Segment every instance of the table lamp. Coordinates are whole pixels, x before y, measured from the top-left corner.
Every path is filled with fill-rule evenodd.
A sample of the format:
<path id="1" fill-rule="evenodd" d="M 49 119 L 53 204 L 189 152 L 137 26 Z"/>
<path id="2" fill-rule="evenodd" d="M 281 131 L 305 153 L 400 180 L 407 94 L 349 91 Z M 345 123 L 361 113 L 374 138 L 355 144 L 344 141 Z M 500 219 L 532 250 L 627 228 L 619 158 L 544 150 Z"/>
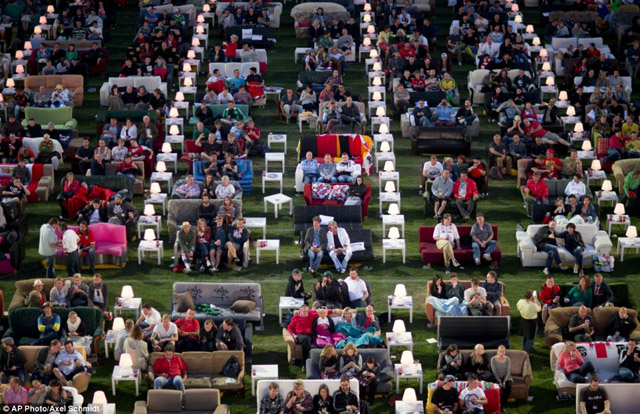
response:
<path id="1" fill-rule="evenodd" d="M 591 165 L 591 169 L 596 172 L 602 169 L 600 160 L 596 159 L 592 161 Z"/>
<path id="2" fill-rule="evenodd" d="M 394 291 L 394 295 L 396 302 L 402 304 L 404 301 L 407 295 L 406 286 L 403 284 L 397 284 L 395 287 Z"/>
<path id="3" fill-rule="evenodd" d="M 38 25 L 34 27 L 34 34 L 39 35 L 42 33 L 42 28 Z"/>
<path id="4" fill-rule="evenodd" d="M 389 128 L 387 124 L 385 123 L 381 123 L 379 129 L 379 134 L 388 134 L 389 132 Z M 383 144 L 386 143 L 388 144 L 388 142 L 384 141 Z"/>
<path id="5" fill-rule="evenodd" d="M 593 149 L 592 146 L 591 142 L 589 140 L 585 140 L 582 145 L 582 150 L 586 152 L 588 152 L 592 150 Z"/>
<path id="6" fill-rule="evenodd" d="M 156 171 L 160 173 L 163 173 L 167 171 L 167 169 L 166 165 L 164 161 L 158 161 L 156 165 Z"/>
<path id="7" fill-rule="evenodd" d="M 40 16 L 39 20 L 39 24 L 41 25 L 45 25 L 47 24 L 47 20 L 46 16 Z"/>
<path id="8" fill-rule="evenodd" d="M 183 72 L 187 73 L 191 72 L 191 65 L 189 63 L 185 62 L 184 61 L 183 68 Z"/>
<path id="9" fill-rule="evenodd" d="M 210 12 L 210 8 L 209 4 L 204 4 L 202 8 L 203 13 L 208 13 Z"/>
<path id="10" fill-rule="evenodd" d="M 403 351 L 400 361 L 403 373 L 408 374 L 414 373 L 413 372 L 415 367 L 413 355 L 411 351 L 407 350 L 408 351 Z"/>
<path id="11" fill-rule="evenodd" d="M 382 81 L 380 77 L 378 76 L 376 76 L 373 80 L 372 85 L 378 87 L 382 85 Z"/>
<path id="12" fill-rule="evenodd" d="M 546 60 L 547 56 L 548 58 L 548 53 L 546 49 L 541 49 L 539 53 L 539 57 L 543 60 Z"/>
<path id="13" fill-rule="evenodd" d="M 121 317 L 117 317 L 113 320 L 112 329 L 115 333 L 122 331 L 125 329 L 125 323 L 123 318 Z"/>
<path id="14" fill-rule="evenodd" d="M 392 181 L 387 181 L 385 184 L 385 192 L 389 194 L 392 194 L 396 192 L 396 187 L 394 182 Z"/>
<path id="15" fill-rule="evenodd" d="M 549 62 L 544 62 L 542 66 L 542 70 L 543 72 L 547 72 L 551 71 L 551 66 Z"/>
<path id="16" fill-rule="evenodd" d="M 372 18 L 371 20 L 371 15 L 369 14 L 365 14 L 363 17 L 363 21 L 364 23 L 368 23 L 371 22 Z"/>
<path id="17" fill-rule="evenodd" d="M 415 389 L 411 388 L 406 388 L 403 394 L 402 401 L 402 402 L 406 404 L 414 404 L 418 402 L 417 397 Z"/>
<path id="18" fill-rule="evenodd" d="M 15 86 L 15 82 L 13 78 L 8 78 L 6 81 L 6 87 L 9 88 L 14 88 Z"/>
<path id="19" fill-rule="evenodd" d="M 367 33 L 371 35 L 375 34 L 375 26 L 370 24 L 367 28 Z"/>
<path id="20" fill-rule="evenodd" d="M 196 55 L 194 50 L 189 50 L 187 53 L 187 59 L 191 60 L 195 59 Z"/>
<path id="21" fill-rule="evenodd" d="M 560 91 L 559 94 L 559 100 L 563 102 L 566 102 L 568 99 L 568 95 L 566 91 Z"/>
<path id="22" fill-rule="evenodd" d="M 540 46 L 541 42 L 540 38 L 536 36 L 536 37 L 533 38 L 532 42 L 533 46 L 538 47 Z"/>
<path id="23" fill-rule="evenodd" d="M 379 117 L 385 117 L 386 115 L 386 111 L 384 107 L 380 107 L 376 108 L 376 116 Z"/>
<path id="24" fill-rule="evenodd" d="M 576 112 L 575 111 L 575 107 L 572 105 L 568 106 L 568 107 L 566 112 L 567 116 L 571 117 L 575 116 Z"/>
<path id="25" fill-rule="evenodd" d="M 169 113 L 169 117 L 172 118 L 178 118 L 179 114 L 178 109 L 176 108 L 171 108 Z"/>
<path id="26" fill-rule="evenodd" d="M 124 285 L 122 288 L 120 296 L 123 301 L 123 303 L 127 303 L 134 297 L 134 293 L 131 285 Z"/>
<path id="27" fill-rule="evenodd" d="M 518 4 L 514 3 L 511 8 L 511 12 L 513 13 L 517 13 L 519 12 L 519 8 Z"/>
<path id="28" fill-rule="evenodd" d="M 49 5 L 47 8 L 47 13 L 49 14 L 53 14 L 55 13 L 55 9 L 53 5 Z"/>
<path id="29" fill-rule="evenodd" d="M 582 123 L 583 122 L 577 122 L 574 126 L 574 132 L 580 134 L 582 134 L 584 131 L 584 127 Z"/>
<path id="30" fill-rule="evenodd" d="M 19 50 L 15 52 L 15 56 L 16 60 L 23 60 L 24 56 L 24 52 L 21 50 Z"/>
<path id="31" fill-rule="evenodd" d="M 153 205 L 154 204 L 146 204 L 144 207 L 143 214 L 146 216 L 154 216 L 155 214 L 155 209 Z"/>
<path id="32" fill-rule="evenodd" d="M 377 50 L 378 49 L 372 49 L 369 54 L 370 58 L 378 58 L 379 54 Z"/>
<path id="33" fill-rule="evenodd" d="M 520 15 L 516 15 L 514 19 L 514 22 L 518 25 L 522 24 L 522 16 Z"/>
<path id="34" fill-rule="evenodd" d="M 638 236 L 636 226 L 629 226 L 629 227 L 626 232 L 626 237 L 632 240 L 629 241 L 635 242 Z"/>
<path id="35" fill-rule="evenodd" d="M 612 190 L 612 182 L 609 180 L 604 180 L 601 189 L 605 192 L 611 192 Z"/>
<path id="36" fill-rule="evenodd" d="M 390 161 L 385 161 L 385 163 L 383 169 L 386 172 L 393 172 L 395 171 L 395 167 L 393 161 L 392 161 L 388 160 Z"/>
<path id="37" fill-rule="evenodd" d="M 534 33 L 534 29 L 533 25 L 527 25 L 526 29 L 526 33 L 530 34 Z"/>
<path id="38" fill-rule="evenodd" d="M 371 5 L 372 4 L 366 3 L 364 5 L 364 11 L 368 12 L 372 10 Z"/>
<path id="39" fill-rule="evenodd" d="M 161 152 L 167 154 L 171 153 L 172 152 L 172 148 L 170 143 L 166 142 L 165 141 L 162 145 Z"/>
<path id="40" fill-rule="evenodd" d="M 391 203 L 388 208 L 388 214 L 394 216 L 396 216 L 400 214 L 400 212 L 399 207 L 397 203 Z"/>
<path id="41" fill-rule="evenodd" d="M 26 50 L 30 50 L 32 49 L 32 45 L 30 41 L 25 41 L 24 44 L 24 49 Z"/>
<path id="42" fill-rule="evenodd" d="M 157 182 L 153 182 L 150 186 L 150 192 L 152 195 L 156 195 L 161 193 L 161 191 L 160 184 Z"/>
<path id="43" fill-rule="evenodd" d="M 25 71 L 24 66 L 22 64 L 18 64 L 17 66 L 16 64 L 16 74 L 23 75 Z"/>
<path id="44" fill-rule="evenodd" d="M 92 403 L 91 405 L 97 408 L 97 412 L 98 414 L 102 414 L 104 411 L 105 405 L 109 403 L 108 402 L 104 391 L 96 391 L 93 395 Z"/>
<path id="45" fill-rule="evenodd" d="M 372 70 L 375 72 L 380 72 L 382 70 L 381 63 L 379 62 L 375 62 L 373 65 Z"/>
<path id="46" fill-rule="evenodd" d="M 152 241 L 156 240 L 156 236 L 154 230 L 152 229 L 145 229 L 144 235 L 143 238 L 146 241 Z"/>
<path id="47" fill-rule="evenodd" d="M 392 240 L 396 240 L 400 239 L 400 233 L 398 228 L 394 226 L 390 228 L 388 234 L 388 238 Z"/>
<path id="48" fill-rule="evenodd" d="M 205 30 L 203 25 L 202 24 L 198 24 L 196 28 L 196 33 L 199 34 L 204 34 Z"/>
<path id="49" fill-rule="evenodd" d="M 371 45 L 371 39 L 367 37 L 366 36 L 363 40 L 363 46 L 366 47 L 370 47 Z"/>
<path id="50" fill-rule="evenodd" d="M 179 125 L 171 125 L 169 130 L 169 134 L 173 136 L 181 135 L 180 134 L 180 128 L 177 126 Z M 176 108 L 171 108 L 174 109 Z"/>
<path id="51" fill-rule="evenodd" d="M 183 81 L 183 85 L 186 87 L 190 87 L 193 86 L 193 81 L 191 77 L 185 77 Z"/>
<path id="52" fill-rule="evenodd" d="M 555 81 L 553 77 L 547 77 L 545 82 L 546 86 L 551 87 L 555 85 Z"/>
<path id="53" fill-rule="evenodd" d="M 204 23 L 205 21 L 205 17 L 202 15 L 198 15 L 197 18 L 197 23 Z"/>
<path id="54" fill-rule="evenodd" d="M 392 331 L 394 335 L 394 339 L 397 341 L 401 341 L 404 340 L 406 331 L 406 327 L 403 320 L 401 319 L 396 319 L 394 322 L 393 326 Z"/>
<path id="55" fill-rule="evenodd" d="M 194 47 L 198 47 L 200 46 L 200 42 L 199 38 L 193 36 L 191 44 Z"/>
<path id="56" fill-rule="evenodd" d="M 376 91 L 372 95 L 372 100 L 377 102 L 382 100 L 382 97 L 381 93 Z"/>
<path id="57" fill-rule="evenodd" d="M 617 221 L 620 221 L 622 216 L 624 216 L 626 212 L 625 213 L 625 208 L 624 204 L 620 203 L 617 203 L 614 209 L 614 213 L 617 217 Z"/>
<path id="58" fill-rule="evenodd" d="M 118 364 L 121 369 L 121 375 L 124 377 L 132 376 L 133 374 L 133 362 L 130 354 L 128 353 L 122 353 L 119 360 L 119 364 Z"/>

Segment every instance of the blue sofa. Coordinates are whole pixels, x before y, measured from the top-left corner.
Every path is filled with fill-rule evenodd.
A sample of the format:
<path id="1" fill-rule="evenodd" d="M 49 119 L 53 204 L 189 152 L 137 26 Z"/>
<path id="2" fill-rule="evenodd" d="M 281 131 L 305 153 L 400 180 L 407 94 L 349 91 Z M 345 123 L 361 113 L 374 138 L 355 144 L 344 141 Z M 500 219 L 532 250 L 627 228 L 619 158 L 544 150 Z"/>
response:
<path id="1" fill-rule="evenodd" d="M 236 162 L 238 166 L 238 172 L 242 174 L 242 178 L 236 181 L 240 184 L 245 195 L 251 194 L 252 189 L 253 169 L 252 161 L 248 159 L 238 159 Z M 195 161 L 193 164 L 193 173 L 195 180 L 203 182 L 205 177 L 204 169 L 209 165 L 209 161 Z M 223 164 L 225 160 L 218 160 L 218 164 Z"/>

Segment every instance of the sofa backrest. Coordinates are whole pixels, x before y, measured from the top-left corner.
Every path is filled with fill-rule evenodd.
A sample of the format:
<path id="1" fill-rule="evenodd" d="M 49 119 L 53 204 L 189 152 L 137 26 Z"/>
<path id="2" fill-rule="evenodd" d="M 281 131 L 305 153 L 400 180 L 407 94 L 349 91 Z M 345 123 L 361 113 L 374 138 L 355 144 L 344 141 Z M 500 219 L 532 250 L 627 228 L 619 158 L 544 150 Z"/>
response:
<path id="1" fill-rule="evenodd" d="M 601 384 L 598 386 L 607 392 L 608 399 L 610 403 L 610 412 L 618 414 L 634 414 L 638 412 L 637 392 L 640 392 L 640 384 L 627 384 L 623 383 L 609 384 Z M 589 387 L 589 384 L 576 384 L 576 395 L 579 395 L 585 388 Z M 576 414 L 581 414 L 580 399 L 576 397 Z"/>
<path id="2" fill-rule="evenodd" d="M 358 348 L 358 354 L 362 356 L 363 364 L 369 356 L 373 356 L 379 365 L 381 370 L 382 369 L 393 364 L 392 363 L 389 357 L 386 349 L 366 348 Z M 320 355 L 323 349 L 311 349 L 310 354 L 310 358 L 314 364 L 319 365 Z M 343 354 L 343 350 L 336 350 L 339 356 Z"/>
<path id="3" fill-rule="evenodd" d="M 619 360 L 620 353 L 627 347 L 627 343 L 623 342 L 578 342 L 575 347 L 585 361 L 590 361 L 594 366 L 596 372 L 602 372 L 617 373 L 620 365 Z M 559 355 L 565 350 L 565 344 L 562 342 L 558 342 L 551 347 L 551 352 L 552 356 L 551 361 L 555 365 Z"/>
<path id="4" fill-rule="evenodd" d="M 496 341 L 500 341 L 508 347 L 510 328 L 510 316 L 438 316 L 437 329 L 437 337 L 442 350 L 444 343 L 457 343 L 460 348 L 471 348 L 477 343 L 491 343 Z M 470 339 L 473 339 L 474 345 Z"/>
<path id="5" fill-rule="evenodd" d="M 178 413 L 182 412 L 182 402 L 183 396 L 182 392 L 178 390 L 160 389 L 149 389 L 147 396 L 147 413 L 163 413 L 174 412 Z"/>
<path id="6" fill-rule="evenodd" d="M 180 9 L 182 15 L 184 15 L 186 20 L 187 26 L 193 26 L 196 21 L 196 8 L 194 4 L 182 4 L 178 6 L 175 6 L 171 4 L 163 4 L 155 6 L 155 11 L 160 17 L 166 9 L 170 16 L 175 14 L 176 10 Z M 139 14 L 139 18 L 141 19 L 146 15 L 147 9 L 145 8 L 141 8 Z"/>
<path id="7" fill-rule="evenodd" d="M 116 175 L 112 176 L 91 176 L 75 175 L 75 179 L 90 186 L 97 185 L 101 187 L 110 189 L 116 192 L 123 190 L 125 190 L 129 193 L 123 197 L 130 200 L 133 196 L 133 182 L 129 177 Z M 61 177 L 60 186 L 62 187 L 65 177 Z"/>
<path id="8" fill-rule="evenodd" d="M 210 352 L 192 351 L 173 354 L 181 357 L 188 367 L 188 374 L 200 376 L 209 376 L 221 374 L 224 365 L 231 356 L 235 356 L 242 367 L 244 367 L 244 351 L 220 351 Z M 155 363 L 164 353 L 162 352 L 151 352 L 149 359 L 149 366 L 152 367 Z"/>
<path id="9" fill-rule="evenodd" d="M 325 154 L 329 154 L 335 159 L 340 159 L 342 152 L 347 152 L 353 160 L 366 154 L 367 148 L 363 145 L 363 141 L 357 136 L 329 134 L 321 135 L 303 136 L 299 142 L 298 154 L 300 160 L 304 159 L 308 151 L 311 151 L 315 157 L 323 159 Z M 361 138 L 367 143 L 371 142 L 370 137 L 362 136 Z"/>
<path id="10" fill-rule="evenodd" d="M 82 75 L 42 75 L 38 76 L 29 76 L 24 79 L 25 89 L 27 89 L 35 92 L 39 90 L 40 86 L 44 86 L 47 91 L 53 91 L 58 84 L 62 84 L 65 89 L 70 89 L 73 93 L 78 87 L 81 91 L 85 83 Z"/>
<path id="11" fill-rule="evenodd" d="M 511 374 L 518 377 L 523 376 L 523 371 L 525 375 L 531 375 L 531 370 L 529 354 L 523 350 L 507 349 L 506 354 L 511 360 Z M 462 349 L 460 351 L 462 358 L 465 363 L 473 352 L 473 349 Z M 485 349 L 485 355 L 490 359 L 497 354 L 497 349 Z M 439 354 L 437 366 L 440 367 L 446 351 L 441 351 Z"/>
<path id="12" fill-rule="evenodd" d="M 195 224 L 197 220 L 197 212 L 198 208 L 202 203 L 202 201 L 198 199 L 175 199 L 173 200 L 169 200 L 168 205 L 168 219 L 180 224 L 185 221 L 188 221 Z M 242 200 L 234 199 L 233 202 L 236 209 L 237 218 L 242 216 Z M 224 200 L 215 199 L 210 201 L 217 210 L 222 204 Z"/>
<path id="13" fill-rule="evenodd" d="M 95 241 L 97 245 L 101 243 L 114 243 L 127 245 L 126 226 L 122 225 L 107 223 L 95 223 L 88 226 L 93 235 Z"/>
<path id="14" fill-rule="evenodd" d="M 107 163 L 105 167 L 105 171 L 106 175 L 116 175 L 117 173 L 118 168 L 122 162 L 117 161 L 114 161 Z M 144 169 L 145 163 L 142 161 L 134 161 L 134 163 L 140 170 L 142 174 L 137 177 L 144 177 L 145 175 L 145 167 Z M 142 179 L 143 183 L 144 185 L 144 181 Z"/>
<path id="15" fill-rule="evenodd" d="M 598 307 L 593 310 L 593 316 L 594 328 L 597 334 L 605 334 L 608 323 L 612 317 L 618 313 L 620 308 L 618 307 Z M 637 315 L 637 311 L 633 309 L 629 309 L 627 310 L 630 320 L 635 321 L 636 328 L 640 325 L 638 321 Z"/>
<path id="16" fill-rule="evenodd" d="M 205 413 L 213 413 L 220 404 L 220 390 L 212 388 L 210 389 L 186 389 L 184 395 L 184 411 L 192 413 L 196 413 L 200 412 Z"/>
<path id="17" fill-rule="evenodd" d="M 301 224 L 312 225 L 312 219 L 317 216 L 321 215 L 333 217 L 339 224 L 343 222 L 356 223 L 362 223 L 362 210 L 360 206 L 349 206 L 327 205 L 325 206 L 295 206 L 293 214 L 294 225 Z"/>
<path id="18" fill-rule="evenodd" d="M 104 111 L 99 111 L 96 115 L 96 122 L 99 124 L 104 124 L 110 122 L 110 118 L 117 118 L 119 125 L 123 125 L 126 118 L 130 118 L 133 123 L 138 123 L 142 122 L 144 116 L 148 116 L 151 118 L 151 122 L 156 123 L 156 115 L 155 111 L 151 110 L 147 111 L 111 111 L 108 110 Z M 126 78 L 117 78 L 120 79 L 128 79 Z"/>
<path id="19" fill-rule="evenodd" d="M 24 354 L 26 359 L 25 368 L 24 366 L 26 372 L 32 372 L 35 366 L 35 362 L 38 352 L 42 349 L 48 346 L 28 345 L 22 345 L 18 347 Z M 81 345 L 75 345 L 74 348 L 77 351 L 84 357 L 86 362 L 86 348 Z"/>
<path id="20" fill-rule="evenodd" d="M 640 159 L 622 159 L 624 160 L 619 160 L 614 163 L 614 167 L 615 165 L 621 169 L 624 176 L 623 179 L 631 172 L 636 169 L 640 169 Z"/>
<path id="21" fill-rule="evenodd" d="M 260 306 L 261 290 L 261 285 L 258 283 L 228 283 L 206 282 L 175 282 L 173 285 L 173 293 L 179 293 L 190 292 L 196 305 L 203 304 L 213 304 L 220 307 L 229 308 L 236 300 L 250 300 L 255 302 Z"/>
<path id="22" fill-rule="evenodd" d="M 209 375 L 212 373 L 213 357 L 214 352 L 184 352 L 180 355 L 189 368 L 188 369 L 189 375 L 201 376 L 202 375 Z"/>
<path id="23" fill-rule="evenodd" d="M 583 224 L 576 224 L 576 231 L 580 233 L 584 242 L 587 244 L 593 244 L 593 241 L 599 230 L 595 224 Z M 544 225 L 542 224 L 532 224 L 527 227 L 527 233 L 530 237 L 534 237 L 537 231 Z M 565 231 L 565 225 L 557 224 L 555 228 L 555 233 L 560 233 Z M 563 240 L 559 239 L 558 244 L 562 245 L 564 244 Z"/>
<path id="24" fill-rule="evenodd" d="M 24 300 L 33 289 L 33 284 L 36 279 L 24 279 L 15 282 L 15 292 L 8 309 L 10 311 L 16 308 L 24 306 Z M 49 294 L 55 283 L 55 279 L 51 278 L 43 278 L 39 280 L 43 281 L 43 293 L 49 301 Z M 83 277 L 82 279 L 87 285 L 92 282 L 92 277 Z M 64 278 L 62 279 L 72 284 L 72 278 Z"/>
<path id="25" fill-rule="evenodd" d="M 37 328 L 37 319 L 42 313 L 41 308 L 34 308 L 23 307 L 12 310 L 9 314 L 9 323 L 17 338 L 25 337 L 30 338 L 35 338 L 39 337 L 39 332 Z M 102 312 L 91 307 L 74 307 L 72 310 L 76 312 L 82 321 L 85 323 L 88 333 L 92 334 L 100 326 L 102 318 Z M 54 313 L 60 315 L 62 329 L 66 329 L 66 325 L 69 309 L 58 307 L 54 307 Z"/>
<path id="26" fill-rule="evenodd" d="M 562 196 L 563 198 L 566 197 L 564 191 L 569 183 L 573 180 L 571 179 L 559 179 L 555 180 L 549 179 L 544 180 L 547 185 L 549 192 L 549 198 L 552 199 L 552 198 Z M 593 199 L 591 190 L 589 187 L 585 187 L 585 194 L 591 197 L 593 203 L 597 203 L 597 198 Z"/>
<path id="27" fill-rule="evenodd" d="M 554 319 L 560 327 L 565 328 L 568 326 L 570 320 L 573 315 L 578 313 L 579 307 L 562 307 L 549 310 L 549 317 Z M 589 316 L 594 317 L 593 311 L 587 307 L 587 312 Z"/>
<path id="28" fill-rule="evenodd" d="M 486 69 L 477 69 L 470 72 L 469 73 L 469 84 L 472 85 L 481 85 L 485 84 L 488 80 L 489 75 L 490 71 Z"/>
<path id="29" fill-rule="evenodd" d="M 29 119 L 34 118 L 36 122 L 42 125 L 45 125 L 53 121 L 55 125 L 64 124 L 73 117 L 73 108 L 71 107 L 48 108 L 26 107 L 25 110 L 25 118 Z"/>
<path id="30" fill-rule="evenodd" d="M 419 231 L 419 243 L 435 243 L 435 240 L 433 238 L 433 233 L 436 226 L 420 226 Z M 462 242 L 469 236 L 472 226 L 456 226 L 460 237 Z M 498 227 L 495 225 L 491 225 L 494 235 L 494 240 L 498 240 Z"/>
<path id="31" fill-rule="evenodd" d="M 293 385 L 298 381 L 292 379 L 290 380 L 259 380 L 257 383 L 256 395 L 257 413 L 260 413 L 260 405 L 262 398 L 268 395 L 269 385 L 273 382 L 279 385 L 279 391 L 281 396 L 285 398 L 289 392 L 293 390 Z M 327 385 L 331 396 L 340 389 L 340 380 L 315 380 L 303 379 L 304 387 L 305 391 L 309 392 L 311 396 L 318 394 L 319 387 L 323 384 Z M 350 389 L 355 395 L 359 397 L 359 385 L 357 379 L 350 379 Z"/>
<path id="32" fill-rule="evenodd" d="M 462 284 L 465 289 L 467 289 L 471 287 L 471 281 L 469 280 L 459 280 L 459 283 Z M 427 289 L 427 297 L 430 296 L 430 292 L 433 281 L 429 280 L 426 285 Z M 443 280 L 443 286 L 446 286 L 452 283 L 450 280 Z M 502 288 L 502 295 L 504 295 L 504 284 L 502 281 L 498 281 Z M 481 283 L 482 285 L 482 280 Z"/>

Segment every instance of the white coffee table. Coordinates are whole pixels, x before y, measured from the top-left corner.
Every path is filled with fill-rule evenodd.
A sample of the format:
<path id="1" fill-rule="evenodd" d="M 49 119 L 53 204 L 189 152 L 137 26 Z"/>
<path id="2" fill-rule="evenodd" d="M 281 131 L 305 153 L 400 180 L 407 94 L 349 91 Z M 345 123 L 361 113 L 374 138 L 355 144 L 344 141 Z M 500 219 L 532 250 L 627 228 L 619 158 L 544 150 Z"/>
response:
<path id="1" fill-rule="evenodd" d="M 272 144 L 282 144 L 284 148 L 283 147 L 283 151 L 286 155 L 287 149 L 287 135 L 285 134 L 277 134 L 269 133 L 267 139 L 267 145 L 271 150 Z"/>
<path id="2" fill-rule="evenodd" d="M 279 172 L 284 172 L 285 170 L 285 153 L 283 152 L 268 152 L 266 153 L 265 154 L 265 171 L 268 172 L 268 168 L 269 162 L 280 162 L 283 169 Z"/>
<path id="3" fill-rule="evenodd" d="M 140 266 L 142 261 L 142 256 L 147 252 L 156 253 L 158 265 L 160 265 L 164 254 L 163 241 L 161 240 L 155 240 L 149 241 L 145 240 L 141 240 L 138 249 L 138 262 Z"/>
<path id="4" fill-rule="evenodd" d="M 258 380 L 278 380 L 278 365 L 272 364 L 268 364 L 266 365 L 252 365 L 251 370 L 251 375 L 252 395 L 255 395 L 255 385 Z"/>
<path id="5" fill-rule="evenodd" d="M 621 216 L 614 214 L 607 214 L 607 231 L 609 236 L 611 236 L 612 225 L 617 225 L 623 227 L 625 231 L 630 227 L 631 221 L 630 216 L 625 214 Z"/>
<path id="6" fill-rule="evenodd" d="M 295 310 L 300 309 L 304 303 L 303 299 L 296 298 L 285 296 L 281 296 L 279 300 L 279 322 L 282 323 L 282 310 Z"/>
<path id="7" fill-rule="evenodd" d="M 382 217 L 382 231 L 383 235 L 387 235 L 386 230 L 387 226 L 391 227 L 396 226 L 401 226 L 401 234 L 403 239 L 405 236 L 405 217 L 401 214 L 397 215 L 393 215 L 383 214 Z"/>
<path id="8" fill-rule="evenodd" d="M 281 193 L 277 194 L 271 195 L 264 198 L 264 211 L 266 214 L 268 208 L 267 203 L 270 203 L 274 205 L 274 216 L 277 220 L 278 216 L 278 212 L 281 208 L 283 204 L 288 203 L 290 204 L 290 210 L 289 214 L 292 215 L 293 205 L 292 198 Z"/>
<path id="9" fill-rule="evenodd" d="M 391 348 L 396 347 L 408 347 L 413 353 L 413 340 L 411 332 L 406 332 L 402 334 L 396 334 L 392 332 L 387 332 L 385 336 L 386 340 L 388 355 L 390 359 L 391 352 Z"/>
<path id="10" fill-rule="evenodd" d="M 283 189 L 283 173 L 281 172 L 268 172 L 264 171 L 262 175 L 262 192 L 264 195 L 265 191 L 265 183 L 268 182 L 279 182 L 280 189 L 280 193 L 282 193 Z"/>
<path id="11" fill-rule="evenodd" d="M 382 191 L 379 196 L 379 205 L 380 215 L 382 215 L 383 209 L 382 207 L 384 202 L 389 203 L 397 203 L 401 211 L 401 196 L 400 192 L 395 192 L 391 193 Z"/>
<path id="12" fill-rule="evenodd" d="M 170 193 L 172 190 L 172 180 L 173 174 L 169 172 L 152 172 L 150 179 L 150 183 L 156 182 L 160 183 L 161 186 L 163 184 L 162 183 L 166 182 L 168 186 L 168 190 L 167 193 Z"/>
<path id="13" fill-rule="evenodd" d="M 261 228 L 263 233 L 263 239 L 266 239 L 266 221 L 267 221 L 266 217 L 244 217 L 245 221 L 245 227 L 250 228 Z"/>
<path id="14" fill-rule="evenodd" d="M 617 204 L 619 199 L 617 193 L 614 191 L 597 191 L 596 194 L 598 201 L 599 205 L 602 206 L 604 202 L 611 203 L 612 208 L 613 207 Z"/>
<path id="15" fill-rule="evenodd" d="M 392 152 L 376 152 L 375 155 L 375 160 L 376 172 L 378 172 L 380 163 L 381 161 L 383 165 L 383 167 L 387 160 L 388 161 L 392 161 L 395 168 L 396 162 L 396 158 L 394 153 Z"/>
<path id="16" fill-rule="evenodd" d="M 156 227 L 156 237 L 160 235 L 162 224 L 162 216 L 157 215 L 148 216 L 144 215 L 139 216 L 137 225 L 138 231 L 138 238 L 142 241 L 141 233 L 144 228 L 152 227 Z"/>
<path id="17" fill-rule="evenodd" d="M 421 395 L 423 391 L 423 372 L 422 367 L 420 363 L 415 363 L 413 368 L 410 372 L 402 371 L 402 364 L 394 364 L 394 371 L 396 383 L 396 394 L 399 394 L 399 384 L 401 379 L 417 379 L 419 383 L 419 390 Z"/>
<path id="18" fill-rule="evenodd" d="M 256 250 L 256 264 L 260 264 L 260 258 L 261 252 L 268 251 L 275 251 L 276 255 L 276 264 L 279 264 L 280 240 L 270 239 L 262 239 L 255 242 Z"/>
<path id="19" fill-rule="evenodd" d="M 177 166 L 178 158 L 178 154 L 176 153 L 165 153 L 159 152 L 156 157 L 157 161 L 162 161 L 166 163 L 172 163 L 174 167 L 174 174 L 176 174 L 177 176 L 178 171 Z"/>
<path id="20" fill-rule="evenodd" d="M 393 295 L 388 295 L 388 322 L 391 323 L 392 315 L 392 309 L 396 309 L 409 310 L 410 314 L 410 324 L 413 320 L 413 300 L 412 296 L 406 296 L 402 302 L 399 302 L 397 298 Z"/>
<path id="21" fill-rule="evenodd" d="M 141 313 L 142 305 L 142 298 L 136 298 L 136 297 L 129 299 L 125 304 L 120 297 L 115 298 L 121 301 L 120 305 L 117 304 L 117 300 L 114 305 L 114 309 L 113 313 L 115 318 L 124 311 L 134 311 L 136 315 L 136 321 Z"/>
<path id="22" fill-rule="evenodd" d="M 111 379 L 112 387 L 112 393 L 115 397 L 116 393 L 116 386 L 118 382 L 129 381 L 133 381 L 135 384 L 136 396 L 140 395 L 139 394 L 139 387 L 140 371 L 137 369 L 133 369 L 133 373 L 129 375 L 123 376 L 122 369 L 119 365 L 115 365 L 113 371 Z"/>
<path id="23" fill-rule="evenodd" d="M 620 262 L 624 262 L 624 253 L 625 249 L 635 249 L 637 255 L 640 251 L 640 238 L 636 238 L 632 240 L 626 237 L 619 237 L 618 240 L 616 254 L 620 256 Z"/>
<path id="24" fill-rule="evenodd" d="M 406 261 L 406 246 L 405 239 L 383 239 L 382 247 L 383 255 L 383 264 L 386 263 L 386 255 L 388 250 L 400 250 L 402 253 L 402 262 L 405 263 Z"/>
<path id="25" fill-rule="evenodd" d="M 144 199 L 144 204 L 158 204 L 162 205 L 163 216 L 164 215 L 166 214 L 167 204 L 168 194 L 164 193 L 159 193 L 161 194 L 150 194 L 149 197 Z"/>
<path id="26" fill-rule="evenodd" d="M 116 342 L 116 333 L 112 330 L 108 330 L 104 340 L 105 357 L 109 359 L 109 347 L 112 346 L 115 348 Z"/>

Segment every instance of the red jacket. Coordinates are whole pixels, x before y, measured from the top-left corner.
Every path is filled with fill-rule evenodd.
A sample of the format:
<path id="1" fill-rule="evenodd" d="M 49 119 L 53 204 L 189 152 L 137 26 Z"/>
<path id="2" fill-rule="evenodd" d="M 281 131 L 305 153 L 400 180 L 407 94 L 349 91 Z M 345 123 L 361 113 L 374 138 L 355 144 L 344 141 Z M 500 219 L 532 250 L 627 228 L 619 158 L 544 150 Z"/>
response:
<path id="1" fill-rule="evenodd" d="M 289 324 L 287 328 L 289 332 L 293 335 L 299 335 L 301 334 L 312 335 L 313 331 L 313 323 L 318 317 L 317 311 L 310 310 L 307 317 L 302 317 L 299 312 L 294 315 Z"/>
<path id="2" fill-rule="evenodd" d="M 553 299 L 559 295 L 560 295 L 560 288 L 558 285 L 554 285 L 553 288 L 548 288 L 545 283 L 541 288 L 539 296 L 542 303 L 550 305 L 553 301 Z"/>
<path id="3" fill-rule="evenodd" d="M 537 183 L 532 179 L 528 181 L 526 188 L 530 189 L 530 195 L 537 199 L 549 199 L 549 194 L 548 187 L 545 181 L 541 178 Z"/>
<path id="4" fill-rule="evenodd" d="M 470 179 L 467 179 L 467 189 L 466 194 L 464 198 L 465 201 L 471 200 L 473 196 L 478 195 L 477 187 L 474 180 Z M 458 199 L 460 197 L 459 194 L 460 179 L 458 179 L 454 185 L 453 191 L 454 199 Z"/>
<path id="5" fill-rule="evenodd" d="M 156 375 L 161 375 L 166 373 L 168 378 L 179 376 L 184 377 L 187 373 L 188 366 L 186 364 L 179 356 L 175 355 L 169 361 L 164 354 L 156 361 L 154 365 L 153 370 Z"/>

